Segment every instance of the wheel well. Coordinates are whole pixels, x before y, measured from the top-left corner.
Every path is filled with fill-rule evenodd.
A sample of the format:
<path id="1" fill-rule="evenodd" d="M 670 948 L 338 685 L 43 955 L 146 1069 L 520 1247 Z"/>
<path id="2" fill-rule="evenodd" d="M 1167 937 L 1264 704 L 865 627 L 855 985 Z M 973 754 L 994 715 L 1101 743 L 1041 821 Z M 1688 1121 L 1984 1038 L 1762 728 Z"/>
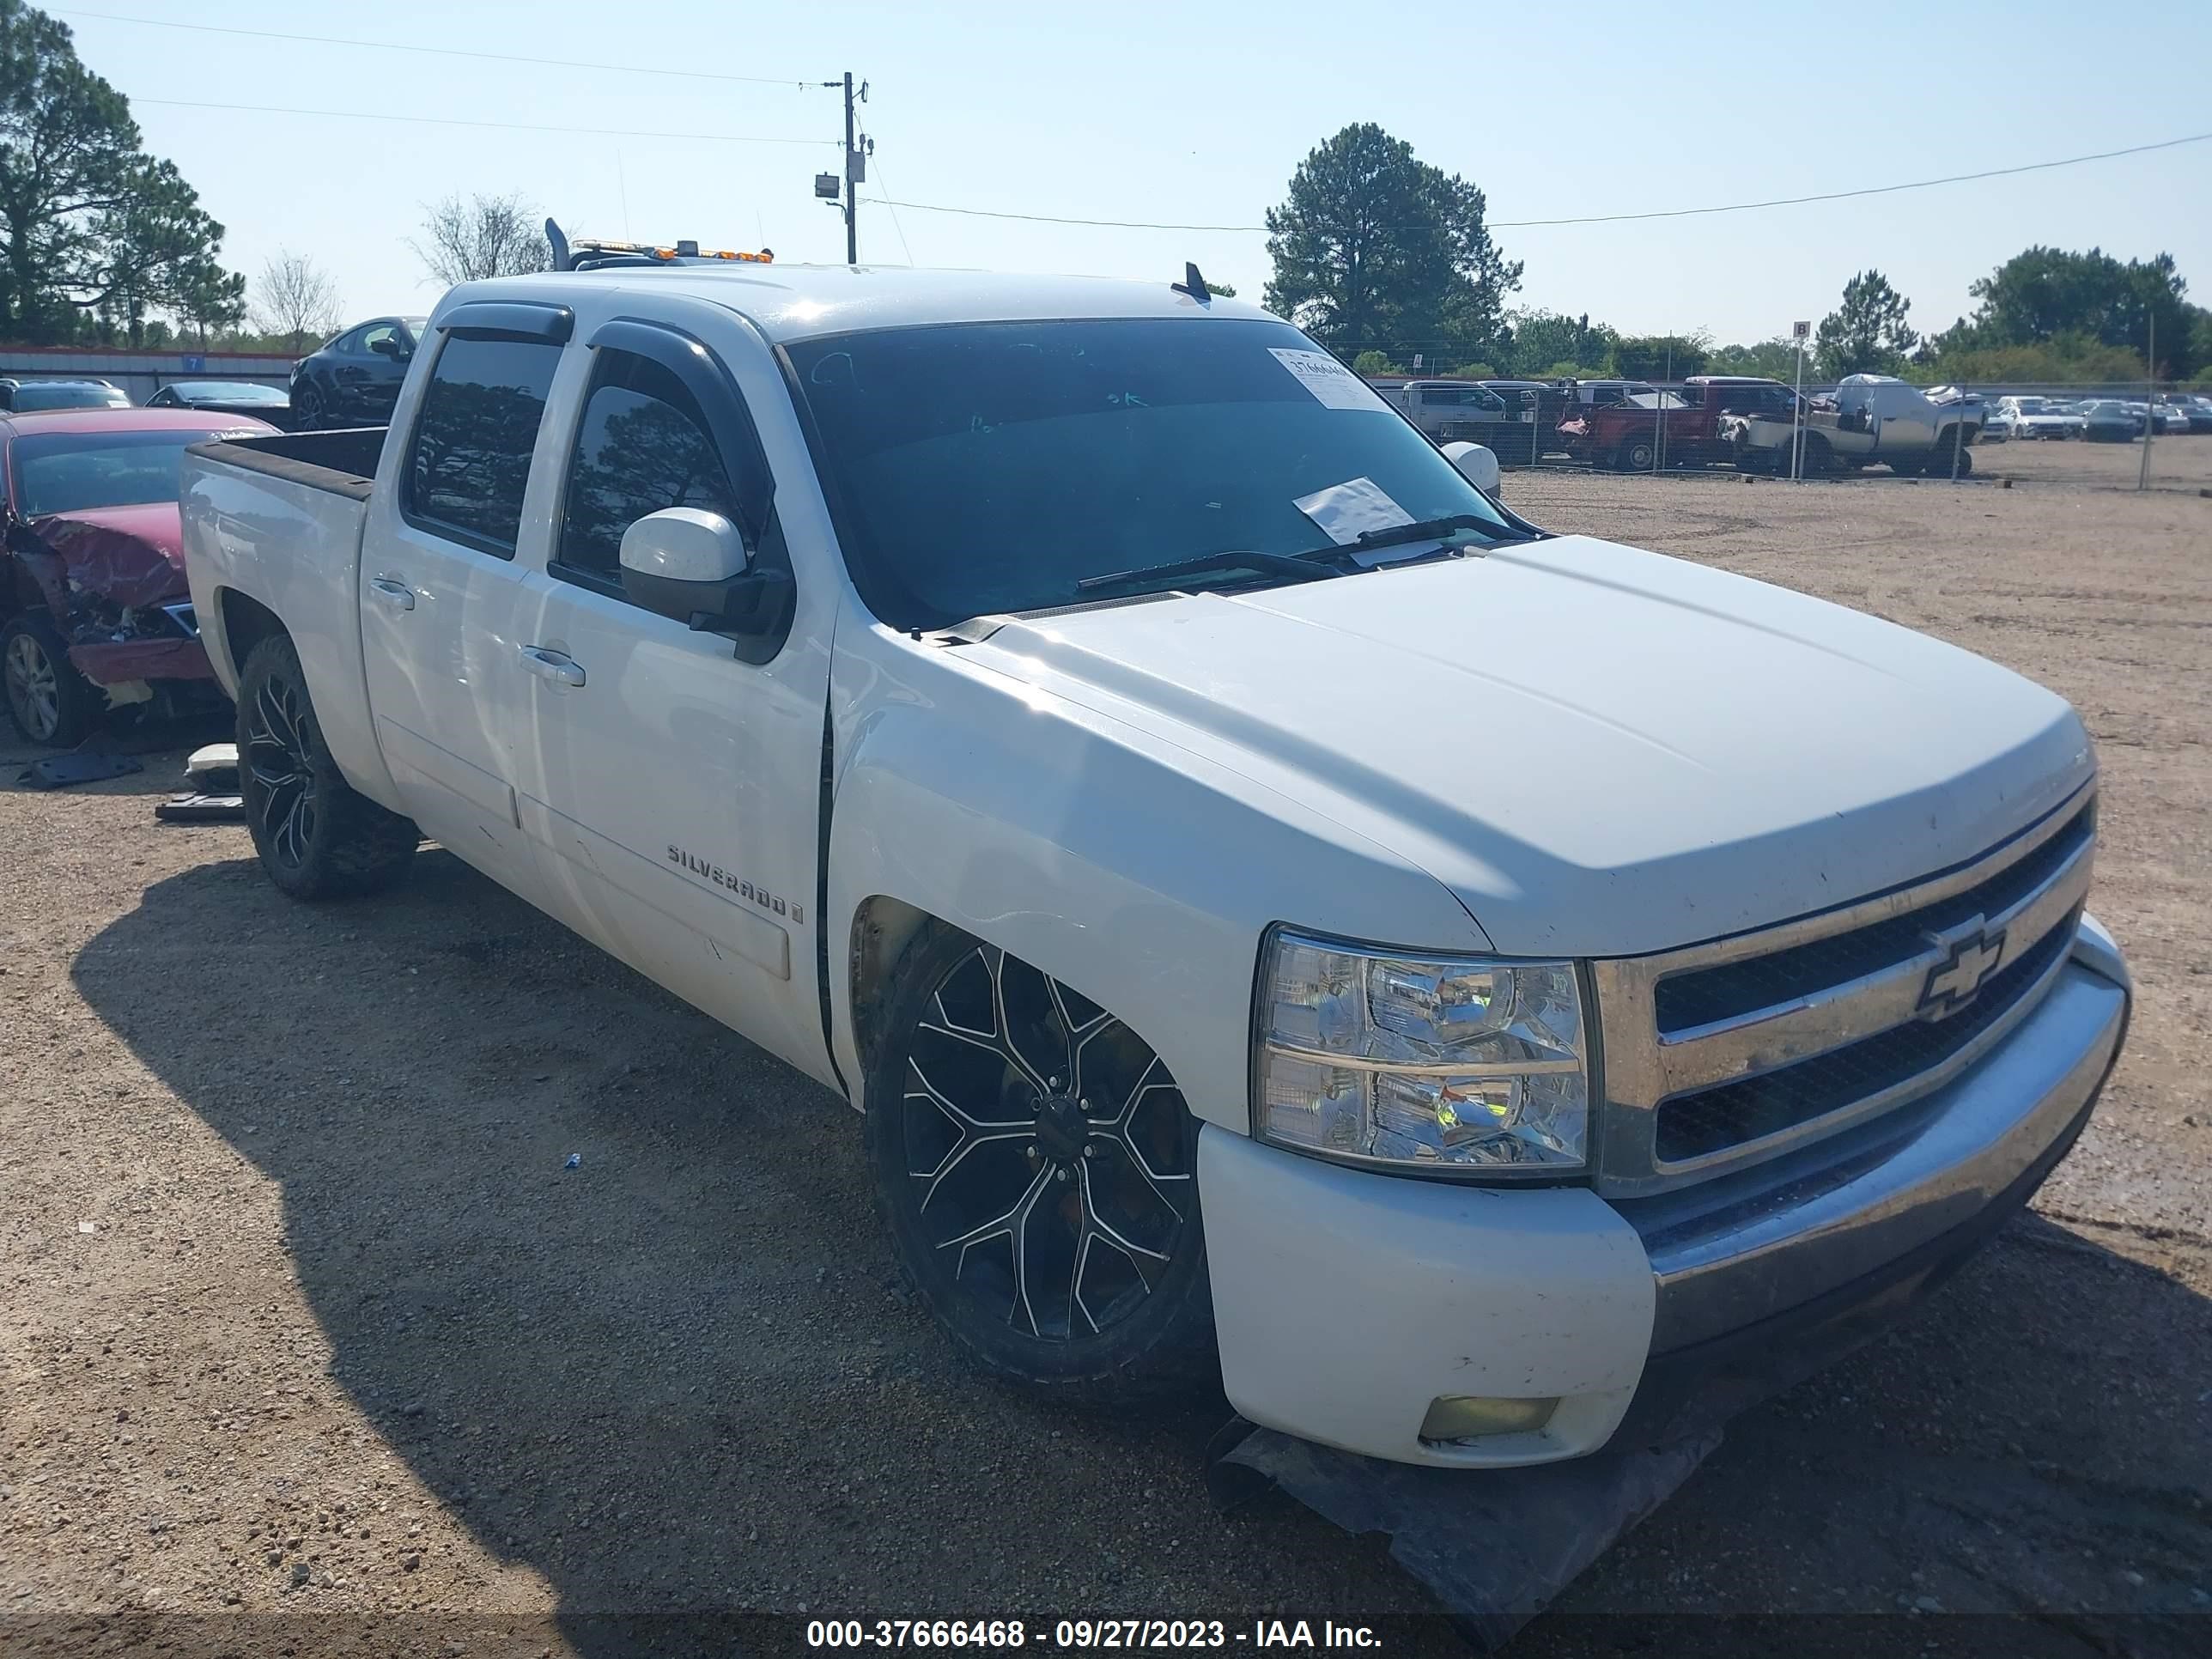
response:
<path id="1" fill-rule="evenodd" d="M 234 674 L 240 673 L 253 648 L 268 637 L 288 636 L 289 632 L 273 611 L 241 592 L 227 588 L 221 591 L 220 605 L 224 638 Z"/>
<path id="2" fill-rule="evenodd" d="M 924 927 L 938 919 L 918 908 L 892 897 L 876 895 L 864 901 L 855 912 L 852 926 L 848 971 L 855 1046 L 865 1070 L 881 1036 L 891 975 L 908 945 Z"/>

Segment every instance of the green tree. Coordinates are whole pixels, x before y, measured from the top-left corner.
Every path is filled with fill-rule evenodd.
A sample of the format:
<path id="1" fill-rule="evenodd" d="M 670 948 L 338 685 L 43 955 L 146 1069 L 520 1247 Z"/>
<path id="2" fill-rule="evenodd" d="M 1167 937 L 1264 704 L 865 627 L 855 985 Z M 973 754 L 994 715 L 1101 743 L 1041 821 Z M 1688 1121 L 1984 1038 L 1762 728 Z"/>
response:
<path id="1" fill-rule="evenodd" d="M 1386 376 L 1403 373 L 1397 369 L 1385 353 L 1376 349 L 1370 349 L 1358 352 L 1351 365 L 1355 373 L 1363 376 Z"/>
<path id="2" fill-rule="evenodd" d="M 1924 384 L 1960 383 L 2088 384 L 2142 381 L 2145 370 L 2141 351 L 2106 345 L 2081 334 L 2066 334 L 2039 343 L 2003 346 L 1977 346 L 1953 342 L 1935 352 L 1929 362 L 1913 364 L 1909 378 Z"/>
<path id="3" fill-rule="evenodd" d="M 1417 160 L 1411 148 L 1370 122 L 1349 125 L 1311 152 L 1293 173 L 1285 203 L 1267 214 L 1273 272 L 1264 294 L 1267 307 L 1297 322 L 1341 356 L 1373 349 L 1402 358 L 1418 350 L 1436 362 L 1501 356 L 1504 297 L 1519 285 L 1522 265 L 1504 259 L 1488 234 L 1484 193 L 1475 186 Z"/>
<path id="4" fill-rule="evenodd" d="M 1711 343 L 1702 335 L 1621 337 L 1615 341 L 1607 362 L 1613 376 L 1638 380 L 1679 379 L 1705 372 Z"/>
<path id="5" fill-rule="evenodd" d="M 1616 331 L 1601 323 L 1592 325 L 1587 313 L 1576 316 L 1533 307 L 1508 313 L 1511 342 L 1506 360 L 1516 374 L 1527 378 L 1545 377 L 1555 366 L 1603 365 L 1620 337 Z"/>
<path id="6" fill-rule="evenodd" d="M 17 0 L 0 0 L 0 331 L 33 341 L 70 338 L 93 313 L 137 337 L 149 313 L 210 303 L 222 285 L 216 260 L 223 233 L 173 165 L 144 154 L 125 98 L 80 63 L 68 27 Z"/>
<path id="7" fill-rule="evenodd" d="M 1815 334 L 1815 352 L 1823 377 L 1831 380 L 1861 373 L 1899 374 L 1919 343 L 1919 335 L 1905 321 L 1911 303 L 1896 292 L 1880 271 L 1872 269 L 1856 275 L 1844 284 L 1840 307 L 1821 319 Z"/>
<path id="8" fill-rule="evenodd" d="M 1790 337 L 1779 337 L 1748 344 L 1731 344 L 1714 348 L 1709 354 L 1705 372 L 1720 374 L 1759 376 L 1793 384 L 1798 371 L 1796 344 Z M 1809 362 L 1805 368 L 1808 380 L 1818 378 L 1818 370 Z"/>
<path id="9" fill-rule="evenodd" d="M 2150 324 L 2155 321 L 2160 371 L 2185 376 L 2202 359 L 2185 285 L 2170 254 L 2124 263 L 2095 247 L 2082 253 L 2039 246 L 2028 248 L 1972 285 L 1969 291 L 1979 303 L 1974 316 L 1943 335 L 1938 344 L 1948 349 L 1989 349 L 2038 344 L 2073 335 L 2142 355 L 2148 349 Z"/>

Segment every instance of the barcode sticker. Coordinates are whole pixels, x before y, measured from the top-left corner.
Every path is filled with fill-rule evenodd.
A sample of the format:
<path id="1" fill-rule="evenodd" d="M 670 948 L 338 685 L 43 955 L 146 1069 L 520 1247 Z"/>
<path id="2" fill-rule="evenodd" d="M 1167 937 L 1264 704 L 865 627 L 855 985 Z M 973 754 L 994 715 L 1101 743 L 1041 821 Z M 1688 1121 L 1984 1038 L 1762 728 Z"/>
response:
<path id="1" fill-rule="evenodd" d="M 1388 407 L 1367 385 L 1342 363 L 1326 352 L 1271 348 L 1271 353 L 1317 401 L 1330 408 L 1370 410 L 1384 410 Z"/>

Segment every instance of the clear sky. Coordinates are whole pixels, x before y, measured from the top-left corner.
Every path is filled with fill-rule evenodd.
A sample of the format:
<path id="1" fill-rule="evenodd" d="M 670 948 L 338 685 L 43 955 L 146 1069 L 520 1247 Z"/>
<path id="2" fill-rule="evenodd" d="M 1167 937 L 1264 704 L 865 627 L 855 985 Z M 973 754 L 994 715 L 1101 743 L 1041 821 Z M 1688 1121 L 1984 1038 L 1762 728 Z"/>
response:
<path id="1" fill-rule="evenodd" d="M 1486 191 L 1493 222 L 1686 207 L 1889 184 L 2212 131 L 2212 0 L 1935 6 L 1923 0 L 1828 0 L 1827 4 L 1401 3 L 1400 0 L 1183 0 L 1183 3 L 751 4 L 738 0 L 94 0 L 52 9 L 75 29 L 83 59 L 131 97 L 151 149 L 175 161 L 228 231 L 225 260 L 251 276 L 280 246 L 308 254 L 336 278 L 350 317 L 425 307 L 435 295 L 408 245 L 428 202 L 449 192 L 520 191 L 568 225 L 595 234 L 774 248 L 781 260 L 842 258 L 842 223 L 811 196 L 812 173 L 837 166 L 838 94 L 796 86 L 853 71 L 871 87 L 861 124 L 878 144 L 860 211 L 864 260 L 1170 278 L 1187 258 L 1257 299 L 1268 268 L 1262 234 L 1039 225 L 868 205 L 866 197 L 1070 216 L 1256 226 L 1309 149 L 1346 123 L 1370 118 Z M 2212 143 L 2074 167 L 1872 198 L 1673 221 L 1495 231 L 1527 271 L 1516 302 L 1581 313 L 1635 333 L 1705 329 L 1723 341 L 1762 338 L 1830 309 L 1854 270 L 1878 266 L 1911 301 L 1914 324 L 1939 328 L 1968 308 L 1967 283 L 2031 242 L 2176 257 L 2198 303 L 2212 303 Z M 543 67 L 240 37 L 100 20 L 99 14 L 779 80 L 779 84 Z M 154 99 L 536 125 L 532 131 L 167 106 Z M 794 139 L 796 143 L 721 143 L 698 134 Z"/>

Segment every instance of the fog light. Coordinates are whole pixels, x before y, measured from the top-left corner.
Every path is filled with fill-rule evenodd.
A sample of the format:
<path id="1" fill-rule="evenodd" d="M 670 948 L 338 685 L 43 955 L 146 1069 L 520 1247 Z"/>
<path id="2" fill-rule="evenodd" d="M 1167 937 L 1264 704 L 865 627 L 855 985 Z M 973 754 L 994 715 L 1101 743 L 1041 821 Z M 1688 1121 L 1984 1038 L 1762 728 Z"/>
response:
<path id="1" fill-rule="evenodd" d="M 1441 1396 L 1431 1401 L 1420 1428 L 1419 1437 L 1425 1442 L 1453 1442 L 1501 1434 L 1532 1432 L 1541 1429 L 1551 1419 L 1559 1402 L 1558 1398 L 1512 1398 L 1468 1396 Z"/>

